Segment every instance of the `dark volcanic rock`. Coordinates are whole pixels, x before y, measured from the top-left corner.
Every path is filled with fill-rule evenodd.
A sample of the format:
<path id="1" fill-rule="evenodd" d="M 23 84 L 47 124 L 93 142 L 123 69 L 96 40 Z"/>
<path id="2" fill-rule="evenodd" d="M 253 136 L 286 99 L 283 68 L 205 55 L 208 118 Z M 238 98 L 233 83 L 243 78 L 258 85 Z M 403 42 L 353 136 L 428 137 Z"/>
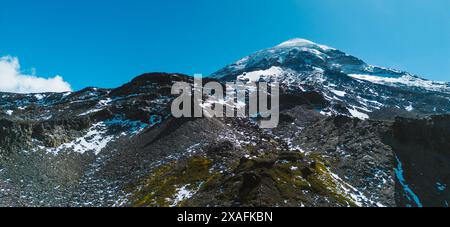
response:
<path id="1" fill-rule="evenodd" d="M 450 184 L 450 115 L 436 116 L 424 119 L 413 119 L 397 118 L 391 129 L 384 138 L 385 142 L 390 145 L 397 156 L 397 172 L 404 180 L 403 182 L 397 181 L 397 192 L 396 197 L 398 205 L 405 206 L 431 206 L 435 207 L 444 206 L 448 206 L 448 201 L 450 201 L 450 190 L 445 186 Z"/>

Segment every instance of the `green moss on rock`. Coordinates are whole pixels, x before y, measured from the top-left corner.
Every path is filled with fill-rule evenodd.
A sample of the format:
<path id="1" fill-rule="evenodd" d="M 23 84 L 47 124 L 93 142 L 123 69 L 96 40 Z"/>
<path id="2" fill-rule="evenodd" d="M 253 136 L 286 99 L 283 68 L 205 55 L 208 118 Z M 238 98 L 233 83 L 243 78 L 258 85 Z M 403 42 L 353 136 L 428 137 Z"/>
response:
<path id="1" fill-rule="evenodd" d="M 173 205 L 178 189 L 183 187 L 187 190 L 192 191 L 197 191 L 203 183 L 207 182 L 212 176 L 210 172 L 212 165 L 212 161 L 202 157 L 193 157 L 182 163 L 177 163 L 175 162 L 164 165 L 155 170 L 151 175 L 142 182 L 142 186 L 135 190 L 132 196 L 133 200 L 132 205 L 138 207 L 168 207 Z M 178 205 L 182 206 L 183 201 L 179 201 Z"/>
<path id="2" fill-rule="evenodd" d="M 132 205 L 137 207 L 148 206 L 154 207 L 183 206 L 298 206 L 302 205 L 311 206 L 319 206 L 328 202 L 321 203 L 320 201 L 332 201 L 337 206 L 356 206 L 355 202 L 348 196 L 342 188 L 341 182 L 334 178 L 323 158 L 318 155 L 312 154 L 307 155 L 295 152 L 284 152 L 278 153 L 269 151 L 250 158 L 243 158 L 239 160 L 228 170 L 223 173 L 217 173 L 211 172 L 213 161 L 203 157 L 195 157 L 182 161 L 167 164 L 156 169 L 133 190 Z M 176 200 L 177 195 L 180 188 L 193 192 L 194 196 L 183 201 Z"/>

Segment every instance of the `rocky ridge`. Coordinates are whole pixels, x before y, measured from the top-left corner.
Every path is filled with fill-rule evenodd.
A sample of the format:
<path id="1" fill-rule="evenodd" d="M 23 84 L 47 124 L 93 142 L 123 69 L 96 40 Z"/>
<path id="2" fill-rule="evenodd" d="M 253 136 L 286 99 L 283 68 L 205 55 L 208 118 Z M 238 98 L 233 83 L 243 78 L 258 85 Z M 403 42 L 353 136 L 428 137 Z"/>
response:
<path id="1" fill-rule="evenodd" d="M 209 79 L 221 82 L 240 81 L 277 81 L 281 83 L 280 110 L 280 126 L 271 130 L 258 128 L 257 119 L 225 118 L 172 118 L 170 111 L 171 102 L 175 97 L 170 94 L 172 83 L 179 81 L 193 83 L 192 77 L 180 74 L 155 73 L 142 75 L 116 89 L 87 88 L 74 93 L 20 94 L 0 93 L 0 206 L 448 206 L 450 177 L 448 168 L 450 159 L 448 139 L 450 125 L 448 84 L 428 81 L 406 73 L 369 65 L 358 59 L 335 49 L 303 40 L 291 40 L 276 47 L 256 53 L 220 70 Z"/>

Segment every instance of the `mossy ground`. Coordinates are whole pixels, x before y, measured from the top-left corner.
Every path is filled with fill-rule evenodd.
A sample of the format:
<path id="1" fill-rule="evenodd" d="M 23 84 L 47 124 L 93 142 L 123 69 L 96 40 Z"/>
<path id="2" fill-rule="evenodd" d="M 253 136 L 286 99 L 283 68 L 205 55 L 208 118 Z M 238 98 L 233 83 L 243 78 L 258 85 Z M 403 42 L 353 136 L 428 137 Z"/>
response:
<path id="1" fill-rule="evenodd" d="M 167 207 L 173 205 L 177 191 L 181 187 L 186 187 L 187 190 L 194 191 L 198 190 L 200 186 L 214 176 L 210 172 L 212 165 L 212 161 L 208 159 L 200 157 L 194 157 L 184 161 L 186 162 L 181 164 L 175 162 L 164 165 L 158 168 L 146 179 L 142 182 L 142 186 L 133 193 L 133 206 L 140 207 L 146 206 L 159 207 Z M 182 200 L 179 204 L 175 205 L 182 205 Z"/>
<path id="2" fill-rule="evenodd" d="M 259 177 L 263 183 L 273 182 L 275 188 L 283 201 L 273 201 L 282 206 L 282 202 L 287 201 L 295 201 L 290 204 L 306 204 L 311 203 L 311 198 L 307 198 L 310 191 L 314 194 L 334 201 L 338 206 L 356 206 L 354 202 L 341 190 L 339 185 L 332 176 L 323 159 L 315 154 L 305 156 L 300 153 L 286 153 L 280 154 L 275 157 L 268 154 L 264 155 L 262 159 L 254 159 L 241 162 L 240 171 L 247 172 L 251 172 Z M 259 201 L 252 201 L 252 199 L 261 200 L 253 196 L 254 192 L 249 194 L 251 198 L 244 198 L 242 202 L 246 204 L 257 205 Z M 269 204 L 258 204 L 260 205 L 267 205 Z"/>
<path id="3" fill-rule="evenodd" d="M 212 171 L 213 160 L 203 157 L 193 157 L 186 160 L 167 164 L 158 168 L 139 184 L 142 185 L 133 190 L 132 205 L 137 206 L 165 207 L 172 206 L 179 188 L 183 187 L 198 194 L 191 199 L 177 203 L 176 206 L 297 206 L 304 205 L 309 206 L 316 205 L 317 197 L 332 202 L 337 206 L 356 206 L 353 200 L 342 191 L 339 184 L 330 173 L 327 162 L 316 154 L 305 155 L 301 153 L 288 152 L 284 153 L 267 152 L 251 159 L 243 158 L 232 165 L 229 171 L 222 174 Z"/>

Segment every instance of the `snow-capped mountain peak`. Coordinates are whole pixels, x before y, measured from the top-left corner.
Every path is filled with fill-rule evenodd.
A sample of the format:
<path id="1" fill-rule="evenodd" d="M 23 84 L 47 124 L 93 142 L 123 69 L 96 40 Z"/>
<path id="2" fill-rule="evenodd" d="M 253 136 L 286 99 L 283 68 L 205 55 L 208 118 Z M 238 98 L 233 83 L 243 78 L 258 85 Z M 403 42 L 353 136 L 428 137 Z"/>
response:
<path id="1" fill-rule="evenodd" d="M 388 109 L 407 114 L 438 114 L 450 112 L 450 84 L 445 82 L 438 82 L 427 80 L 406 72 L 371 65 L 358 58 L 339 50 L 304 39 L 296 38 L 282 43 L 274 47 L 259 51 L 240 60 L 233 64 L 229 65 L 213 74 L 212 77 L 225 81 L 277 81 L 289 91 L 293 92 L 311 90 L 321 93 L 335 108 L 322 110 L 322 114 L 342 114 L 364 119 L 383 113 Z"/>
<path id="2" fill-rule="evenodd" d="M 309 47 L 313 46 L 318 47 L 324 50 L 335 49 L 324 45 L 318 44 L 306 39 L 300 38 L 293 38 L 278 45 L 274 48 L 283 48 L 302 47 Z"/>
<path id="3" fill-rule="evenodd" d="M 311 45 L 315 45 L 317 44 L 313 42 L 305 39 L 299 38 L 295 38 L 284 42 L 278 45 L 277 47 L 285 47 L 300 46 Z"/>

